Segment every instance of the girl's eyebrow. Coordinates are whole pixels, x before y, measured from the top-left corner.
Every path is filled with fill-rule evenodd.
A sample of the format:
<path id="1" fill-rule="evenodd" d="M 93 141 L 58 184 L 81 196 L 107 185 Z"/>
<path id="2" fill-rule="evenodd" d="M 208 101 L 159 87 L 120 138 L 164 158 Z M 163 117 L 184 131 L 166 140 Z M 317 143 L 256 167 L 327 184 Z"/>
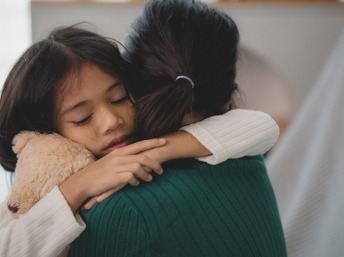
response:
<path id="1" fill-rule="evenodd" d="M 118 86 L 123 86 L 123 82 L 120 80 L 118 81 L 117 81 L 111 85 L 110 85 L 106 91 L 107 92 L 111 91 L 113 89 Z"/>
<path id="2" fill-rule="evenodd" d="M 76 109 L 81 107 L 87 103 L 89 101 L 85 100 L 87 101 L 82 101 L 78 103 L 67 108 L 67 109 L 62 112 L 61 116 L 62 116 Z"/>
<path id="3" fill-rule="evenodd" d="M 70 112 L 87 104 L 88 100 L 84 100 L 86 101 L 82 101 L 77 103 L 76 104 L 69 107 L 65 110 L 62 112 L 61 116 L 62 116 Z M 112 84 L 107 88 L 105 92 L 109 92 L 118 86 L 122 86 L 123 84 L 123 82 L 119 80 Z"/>

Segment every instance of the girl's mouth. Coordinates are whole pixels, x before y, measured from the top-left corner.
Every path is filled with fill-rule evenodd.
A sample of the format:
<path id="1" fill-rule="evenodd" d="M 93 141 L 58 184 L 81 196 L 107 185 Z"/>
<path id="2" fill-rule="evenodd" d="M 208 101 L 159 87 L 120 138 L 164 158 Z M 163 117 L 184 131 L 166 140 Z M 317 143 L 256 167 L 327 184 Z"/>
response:
<path id="1" fill-rule="evenodd" d="M 123 147 L 129 144 L 130 144 L 130 140 L 129 136 L 125 135 L 123 136 L 118 137 L 111 141 L 105 149 L 106 152 L 108 153 L 116 149 L 122 148 Z"/>

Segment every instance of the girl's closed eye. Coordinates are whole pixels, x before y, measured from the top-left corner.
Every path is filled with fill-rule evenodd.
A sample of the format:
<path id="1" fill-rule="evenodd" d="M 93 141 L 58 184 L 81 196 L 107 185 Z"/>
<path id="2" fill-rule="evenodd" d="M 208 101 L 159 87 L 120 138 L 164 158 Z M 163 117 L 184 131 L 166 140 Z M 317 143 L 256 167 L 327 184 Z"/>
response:
<path id="1" fill-rule="evenodd" d="M 112 102 L 110 103 L 114 105 L 124 103 L 127 99 L 128 101 L 128 97 L 129 96 L 125 95 L 124 96 L 118 99 L 110 101 Z"/>
<path id="2" fill-rule="evenodd" d="M 73 125 L 77 126 L 81 126 L 85 125 L 91 120 L 92 116 L 93 115 L 90 115 L 80 120 L 76 121 L 72 121 Z"/>

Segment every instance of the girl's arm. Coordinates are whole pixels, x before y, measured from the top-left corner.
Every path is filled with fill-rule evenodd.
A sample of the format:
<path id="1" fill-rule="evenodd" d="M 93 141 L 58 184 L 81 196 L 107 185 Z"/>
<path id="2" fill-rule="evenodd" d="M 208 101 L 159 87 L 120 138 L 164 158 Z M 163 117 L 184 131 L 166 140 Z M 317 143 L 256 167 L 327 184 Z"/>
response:
<path id="1" fill-rule="evenodd" d="M 81 232 L 85 229 L 85 225 L 79 215 L 75 216 L 57 187 L 56 187 L 44 197 L 26 213 L 15 219 L 9 216 L 5 200 L 0 207 L 0 256 L 5 257 L 40 256 L 57 256 L 68 245 L 79 236 Z"/>
<path id="2" fill-rule="evenodd" d="M 136 184 L 139 178 L 148 181 L 150 174 L 142 167 L 149 167 L 150 170 L 154 170 L 158 173 L 162 172 L 159 162 L 148 157 L 136 154 L 154 147 L 159 147 L 165 144 L 165 139 L 153 139 L 139 142 L 114 151 L 101 159 L 87 166 L 70 177 L 58 187 L 56 186 L 26 213 L 21 215 L 15 219 L 10 216 L 5 200 L 0 207 L 0 257 L 7 257 L 36 256 L 57 256 L 84 230 L 85 225 L 78 214 L 74 215 L 79 207 L 87 198 L 104 192 L 110 189 L 116 191 L 128 184 Z"/>
<path id="3" fill-rule="evenodd" d="M 277 140 L 279 135 L 279 129 L 275 121 L 267 114 L 263 112 L 250 110 L 232 110 L 222 115 L 210 117 L 202 121 L 183 127 L 180 131 L 164 136 L 167 142 L 164 146 L 143 151 L 141 154 L 151 157 L 161 163 L 171 160 L 185 158 L 192 158 L 196 157 L 200 160 L 212 164 L 218 164 L 230 158 L 239 158 L 245 156 L 249 156 L 263 154 L 271 148 Z M 118 190 L 114 189 L 106 192 L 89 200 L 85 206 L 84 204 L 84 209 L 89 209 L 97 202 L 102 201 Z"/>
<path id="4" fill-rule="evenodd" d="M 251 156 L 266 153 L 277 141 L 279 134 L 279 129 L 275 121 L 266 113 L 259 111 L 237 109 L 239 110 L 232 110 L 222 115 L 210 117 L 204 120 L 184 127 L 179 131 L 166 136 L 167 144 L 163 147 L 149 150 L 144 153 L 162 162 L 174 159 L 198 157 L 199 160 L 212 164 L 218 164 L 230 158 L 239 158 L 245 156 Z"/>
<path id="5" fill-rule="evenodd" d="M 275 121 L 266 113 L 258 111 L 237 109 L 230 111 L 223 115 L 211 117 L 201 122 L 189 125 L 183 128 L 182 129 L 190 133 L 211 152 L 212 155 L 204 157 L 200 157 L 199 159 L 210 164 L 218 164 L 230 158 L 240 158 L 246 156 L 252 156 L 266 153 L 276 142 L 279 136 L 279 128 Z"/>
<path id="6" fill-rule="evenodd" d="M 160 163 L 155 159 L 148 156 L 140 155 L 141 152 L 150 149 L 163 146 L 167 141 L 164 139 L 151 139 L 138 142 L 113 151 L 100 159 L 90 164 L 71 176 L 64 182 L 59 187 L 70 207 L 75 214 L 79 208 L 88 198 L 99 195 L 107 191 L 116 192 L 128 184 L 135 186 L 139 184 L 139 179 L 149 182 L 152 178 L 151 174 L 149 174 L 152 170 L 159 174 L 163 172 Z"/>

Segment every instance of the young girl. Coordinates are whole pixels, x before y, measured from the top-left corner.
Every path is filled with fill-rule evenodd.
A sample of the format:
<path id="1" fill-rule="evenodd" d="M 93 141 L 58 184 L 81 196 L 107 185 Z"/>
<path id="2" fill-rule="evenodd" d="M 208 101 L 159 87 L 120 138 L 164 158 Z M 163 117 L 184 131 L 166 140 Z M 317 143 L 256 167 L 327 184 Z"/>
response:
<path id="1" fill-rule="evenodd" d="M 247 256 L 282 257 L 286 256 L 286 247 L 276 201 L 262 156 L 256 156 L 227 161 L 215 166 L 195 162 L 194 166 L 182 163 L 164 168 L 164 175 L 157 177 L 153 183 L 146 183 L 139 187 L 128 187 L 113 195 L 87 212 L 83 216 L 87 226 L 83 234 L 72 244 L 69 256 L 120 256 L 124 257 L 135 256 L 147 257 L 160 256 L 236 256 Z M 146 5 L 142 14 L 132 26 L 129 35 L 125 56 L 131 67 L 135 69 L 131 86 L 135 87 L 137 112 L 136 123 L 136 132 L 139 138 L 155 137 L 175 130 L 183 125 L 198 121 L 210 116 L 221 114 L 234 107 L 232 97 L 237 88 L 235 78 L 239 33 L 236 25 L 232 19 L 220 11 L 196 0 L 151 0 Z M 221 140 L 213 141 L 215 146 L 224 144 Z M 229 125 L 220 125 L 219 129 L 225 130 Z M 240 121 L 232 127 L 242 126 Z"/>
<path id="2" fill-rule="evenodd" d="M 14 66 L 5 83 L 0 101 L 0 160 L 3 167 L 14 172 L 17 160 L 12 150 L 12 139 L 18 133 L 24 130 L 30 130 L 45 133 L 57 132 L 84 146 L 98 157 L 97 161 L 86 167 L 55 188 L 27 213 L 14 220 L 10 219 L 6 210 L 7 206 L 2 205 L 0 216 L 0 256 L 56 256 L 85 229 L 85 225 L 76 212 L 83 202 L 89 198 L 107 192 L 114 192 L 128 184 L 137 185 L 137 177 L 150 182 L 151 176 L 144 167 L 161 173 L 160 163 L 170 159 L 194 156 L 203 156 L 211 153 L 200 145 L 189 133 L 181 132 L 178 138 L 174 135 L 166 136 L 167 144 L 157 139 L 139 142 L 129 145 L 132 141 L 135 110 L 125 86 L 125 66 L 116 44 L 94 33 L 74 27 L 70 27 L 55 30 L 45 39 L 35 44 L 27 50 Z M 243 121 L 243 127 L 261 131 L 261 125 L 268 126 L 264 134 L 252 135 L 250 140 L 246 140 L 246 153 L 241 144 L 229 146 L 229 156 L 262 153 L 271 147 L 277 138 L 278 130 L 273 120 L 266 114 L 248 111 Z M 211 127 L 223 121 L 231 123 L 232 118 L 228 115 L 223 119 L 208 123 Z M 206 133 L 210 138 L 218 134 L 216 128 Z M 235 142 L 236 133 L 226 136 Z"/>

